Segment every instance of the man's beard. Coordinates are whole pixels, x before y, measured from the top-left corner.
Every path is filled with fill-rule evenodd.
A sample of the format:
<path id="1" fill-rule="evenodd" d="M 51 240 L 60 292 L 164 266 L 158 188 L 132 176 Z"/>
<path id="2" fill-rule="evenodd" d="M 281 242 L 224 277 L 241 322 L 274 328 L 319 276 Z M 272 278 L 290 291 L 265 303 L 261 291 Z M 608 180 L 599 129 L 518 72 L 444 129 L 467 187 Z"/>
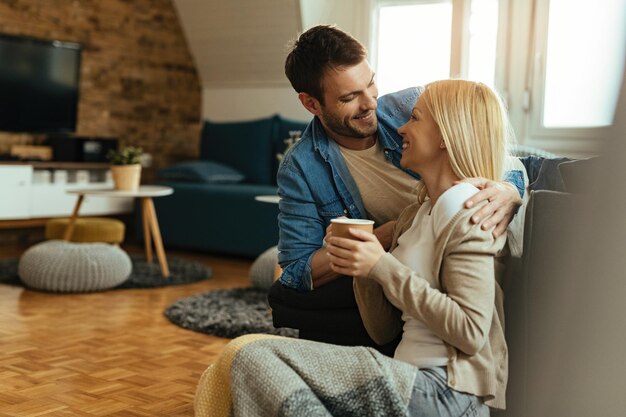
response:
<path id="1" fill-rule="evenodd" d="M 351 118 L 347 120 L 342 119 L 330 113 L 322 112 L 321 118 L 326 128 L 338 135 L 358 139 L 363 139 L 373 136 L 377 131 L 377 120 L 375 112 L 374 114 L 374 120 L 370 125 L 363 128 L 353 125 L 349 122 L 355 120 Z"/>

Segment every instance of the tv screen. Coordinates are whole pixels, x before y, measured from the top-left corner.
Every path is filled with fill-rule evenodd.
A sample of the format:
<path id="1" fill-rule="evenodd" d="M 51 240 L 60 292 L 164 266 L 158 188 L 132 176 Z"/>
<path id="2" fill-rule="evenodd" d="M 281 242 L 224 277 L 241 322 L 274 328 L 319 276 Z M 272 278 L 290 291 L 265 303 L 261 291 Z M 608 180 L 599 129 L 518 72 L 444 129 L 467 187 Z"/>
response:
<path id="1" fill-rule="evenodd" d="M 19 132 L 74 132 L 76 128 L 79 87 L 79 77 L 81 48 L 79 44 L 56 41 L 46 41 L 0 34 L 0 131 Z"/>

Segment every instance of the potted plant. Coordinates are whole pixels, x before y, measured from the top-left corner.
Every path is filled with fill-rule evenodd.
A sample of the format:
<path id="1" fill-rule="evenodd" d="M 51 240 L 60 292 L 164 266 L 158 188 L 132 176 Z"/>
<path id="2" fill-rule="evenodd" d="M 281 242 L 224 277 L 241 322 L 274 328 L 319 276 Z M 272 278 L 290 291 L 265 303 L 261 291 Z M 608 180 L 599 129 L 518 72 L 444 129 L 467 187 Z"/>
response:
<path id="1" fill-rule="evenodd" d="M 133 191 L 138 189 L 140 183 L 141 169 L 140 159 L 142 154 L 142 149 L 138 147 L 129 146 L 118 150 L 110 150 L 107 155 L 107 158 L 111 164 L 111 170 L 114 183 L 116 190 Z"/>

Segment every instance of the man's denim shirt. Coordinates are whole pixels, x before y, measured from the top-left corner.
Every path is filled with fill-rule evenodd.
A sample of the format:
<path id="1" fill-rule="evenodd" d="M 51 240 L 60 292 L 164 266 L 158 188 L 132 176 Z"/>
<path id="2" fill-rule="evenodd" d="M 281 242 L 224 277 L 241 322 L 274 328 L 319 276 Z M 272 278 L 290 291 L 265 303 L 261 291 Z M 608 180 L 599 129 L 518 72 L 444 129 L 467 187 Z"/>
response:
<path id="1" fill-rule="evenodd" d="M 302 137 L 286 154 L 277 173 L 278 194 L 280 198 L 278 219 L 279 227 L 279 262 L 284 271 L 280 279 L 282 284 L 301 291 L 312 290 L 311 259 L 316 250 L 321 249 L 327 226 L 331 219 L 341 216 L 352 218 L 366 218 L 366 212 L 357 187 L 346 165 L 336 142 L 328 138 L 319 120 L 314 118 L 303 133 Z M 378 140 L 384 151 L 386 158 L 396 166 L 418 179 L 419 175 L 400 166 L 400 161 L 402 154 L 402 138 L 396 130 L 407 121 L 411 111 L 423 89 L 419 88 L 410 88 L 378 98 L 377 114 L 378 122 Z M 519 172 L 512 171 L 506 180 L 520 188 Z M 523 180 L 521 180 L 521 193 L 523 193 Z"/>

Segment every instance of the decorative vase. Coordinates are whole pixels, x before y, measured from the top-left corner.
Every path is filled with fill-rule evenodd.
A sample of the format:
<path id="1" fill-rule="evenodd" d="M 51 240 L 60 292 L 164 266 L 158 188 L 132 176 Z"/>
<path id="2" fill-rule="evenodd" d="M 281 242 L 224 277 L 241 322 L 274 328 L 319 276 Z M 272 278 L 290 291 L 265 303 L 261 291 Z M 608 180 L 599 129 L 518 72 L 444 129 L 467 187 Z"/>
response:
<path id="1" fill-rule="evenodd" d="M 132 165 L 112 165 L 111 170 L 115 189 L 123 191 L 134 191 L 138 189 L 140 183 L 141 169 L 141 164 L 134 164 Z"/>

